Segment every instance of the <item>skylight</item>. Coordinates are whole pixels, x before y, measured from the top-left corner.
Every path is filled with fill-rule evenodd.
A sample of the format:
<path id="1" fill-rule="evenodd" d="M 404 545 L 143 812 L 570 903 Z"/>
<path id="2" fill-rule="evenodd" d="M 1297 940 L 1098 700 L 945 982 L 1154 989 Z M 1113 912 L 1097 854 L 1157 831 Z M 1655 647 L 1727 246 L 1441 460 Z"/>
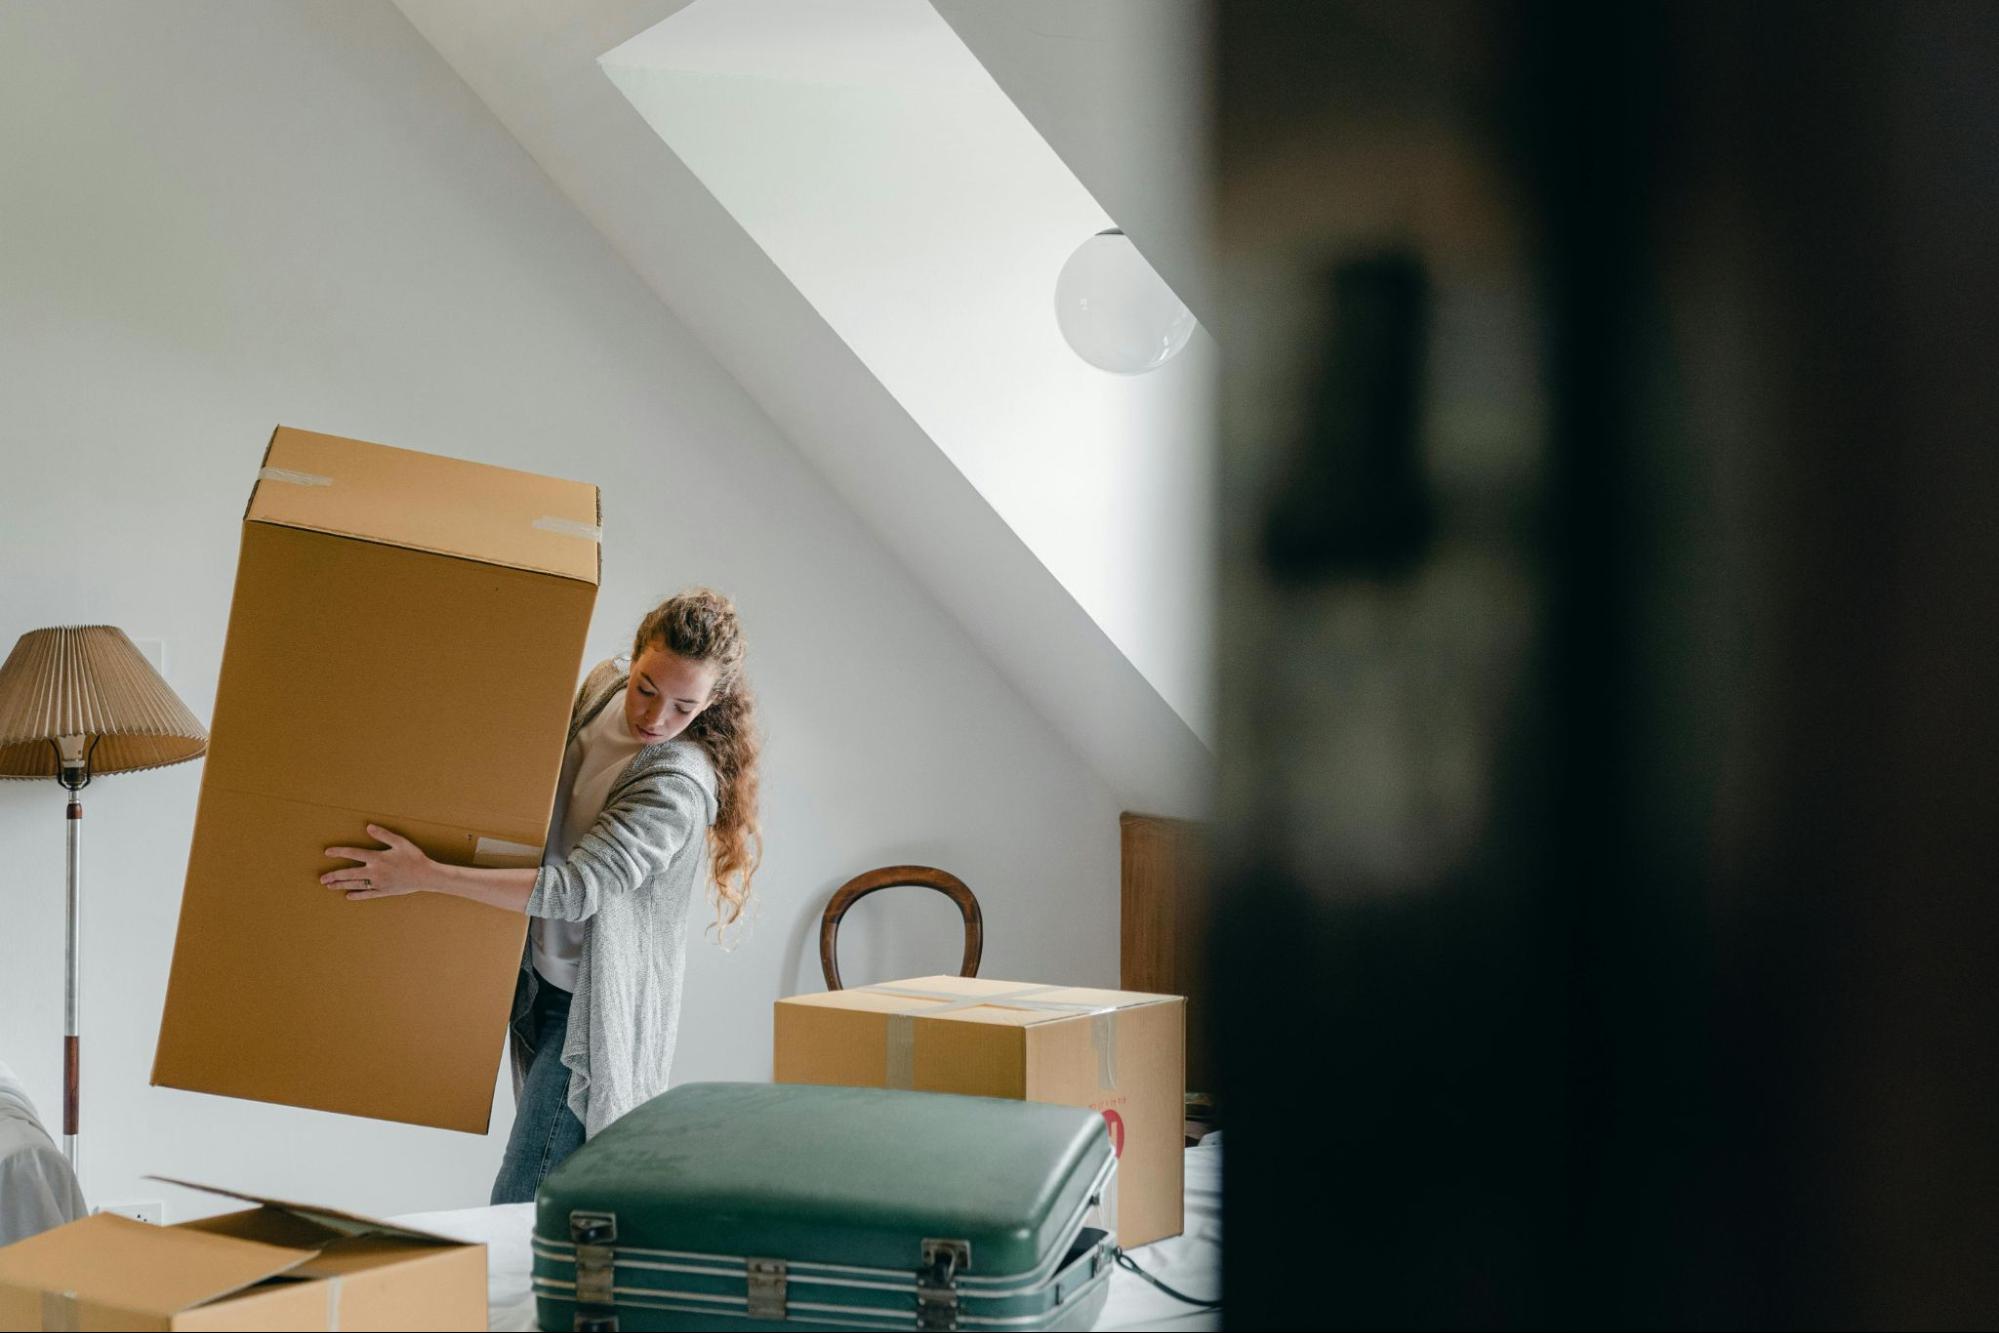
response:
<path id="1" fill-rule="evenodd" d="M 1207 626 L 1210 607 L 1209 429 L 1216 349 L 1201 331 L 1178 357 L 1144 376 L 1113 376 L 1084 363 L 1061 338 L 1053 310 L 1055 275 L 1086 238 L 1116 225 L 926 0 L 698 0 L 600 59 L 615 85 L 1197 735 L 1210 736 Z"/>

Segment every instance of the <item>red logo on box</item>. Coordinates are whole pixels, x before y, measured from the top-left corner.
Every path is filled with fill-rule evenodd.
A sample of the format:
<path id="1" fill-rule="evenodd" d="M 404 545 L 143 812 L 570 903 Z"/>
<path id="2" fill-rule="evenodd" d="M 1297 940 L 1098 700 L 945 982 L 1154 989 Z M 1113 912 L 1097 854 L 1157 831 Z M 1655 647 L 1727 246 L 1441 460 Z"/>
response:
<path id="1" fill-rule="evenodd" d="M 1114 1156 L 1121 1158 L 1126 1136 L 1125 1124 L 1120 1114 L 1113 1109 L 1104 1109 L 1101 1113 L 1106 1121 L 1113 1144 Z"/>

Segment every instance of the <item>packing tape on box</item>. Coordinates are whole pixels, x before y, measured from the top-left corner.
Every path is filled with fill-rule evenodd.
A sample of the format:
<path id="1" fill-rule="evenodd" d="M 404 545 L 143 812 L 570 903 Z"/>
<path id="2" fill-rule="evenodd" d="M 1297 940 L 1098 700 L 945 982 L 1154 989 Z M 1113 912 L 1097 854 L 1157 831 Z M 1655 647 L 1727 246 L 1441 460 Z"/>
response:
<path id="1" fill-rule="evenodd" d="M 1102 1088 L 1116 1088 L 1117 1060 L 1115 1008 L 1091 1011 L 1092 1041 L 1099 1063 L 1099 1083 Z"/>
<path id="2" fill-rule="evenodd" d="M 601 542 L 603 533 L 601 527 L 553 515 L 545 515 L 533 521 L 532 526 L 537 529 L 583 538 L 595 542 Z"/>
<path id="3" fill-rule="evenodd" d="M 865 992 L 945 1002 L 919 1013 L 888 1015 L 884 1086 L 894 1089 L 909 1089 L 914 1087 L 915 1020 L 985 1005 L 1090 1016 L 1092 1045 L 1098 1061 L 1100 1088 L 1117 1087 L 1116 1011 L 1139 1003 L 1100 1005 L 1035 999 L 1031 997 L 1075 988 L 1045 984 L 984 995 L 969 995 L 923 990 L 886 983 L 855 988 Z"/>
<path id="4" fill-rule="evenodd" d="M 532 526 L 537 529 L 581 538 L 595 542 L 602 542 L 602 527 L 554 515 L 543 515 L 533 521 Z M 261 479 L 303 486 L 324 487 L 332 485 L 334 479 L 328 476 L 281 468 L 267 466 L 260 469 L 258 474 Z"/>
<path id="5" fill-rule="evenodd" d="M 41 1318 L 40 1325 L 43 1330 L 71 1331 L 81 1329 L 78 1300 L 74 1291 L 43 1291 L 41 1301 Z"/>
<path id="6" fill-rule="evenodd" d="M 889 1015 L 886 1036 L 884 1084 L 885 1088 L 908 1090 L 914 1087 L 914 1028 L 913 1015 Z"/>
<path id="7" fill-rule="evenodd" d="M 329 486 L 334 483 L 331 477 L 269 466 L 260 469 L 258 476 L 262 479 L 304 486 Z"/>

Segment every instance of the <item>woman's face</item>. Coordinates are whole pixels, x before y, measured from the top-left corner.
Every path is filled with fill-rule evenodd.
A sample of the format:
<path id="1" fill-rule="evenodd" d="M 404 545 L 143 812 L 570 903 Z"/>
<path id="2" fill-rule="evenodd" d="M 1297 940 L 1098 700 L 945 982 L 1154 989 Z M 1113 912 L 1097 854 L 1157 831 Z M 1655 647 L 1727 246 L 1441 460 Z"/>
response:
<path id="1" fill-rule="evenodd" d="M 699 662 L 678 655 L 654 643 L 635 662 L 624 698 L 625 718 L 633 733 L 649 745 L 669 740 L 680 734 L 710 702 L 717 675 L 715 663 Z"/>

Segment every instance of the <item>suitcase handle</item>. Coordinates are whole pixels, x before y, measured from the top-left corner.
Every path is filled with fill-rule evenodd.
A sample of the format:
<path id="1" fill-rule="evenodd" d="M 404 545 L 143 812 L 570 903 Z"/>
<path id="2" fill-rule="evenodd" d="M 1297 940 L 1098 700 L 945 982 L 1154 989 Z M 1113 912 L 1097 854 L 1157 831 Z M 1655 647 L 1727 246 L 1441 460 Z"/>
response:
<path id="1" fill-rule="evenodd" d="M 941 869 L 917 865 L 903 865 L 878 868 L 855 877 L 835 891 L 823 912 L 820 935 L 820 952 L 822 968 L 829 991 L 843 989 L 837 961 L 838 927 L 849 909 L 862 897 L 885 888 L 909 885 L 930 888 L 954 900 L 964 919 L 965 945 L 959 976 L 976 977 L 983 949 L 983 918 L 976 896 L 961 879 Z"/>

